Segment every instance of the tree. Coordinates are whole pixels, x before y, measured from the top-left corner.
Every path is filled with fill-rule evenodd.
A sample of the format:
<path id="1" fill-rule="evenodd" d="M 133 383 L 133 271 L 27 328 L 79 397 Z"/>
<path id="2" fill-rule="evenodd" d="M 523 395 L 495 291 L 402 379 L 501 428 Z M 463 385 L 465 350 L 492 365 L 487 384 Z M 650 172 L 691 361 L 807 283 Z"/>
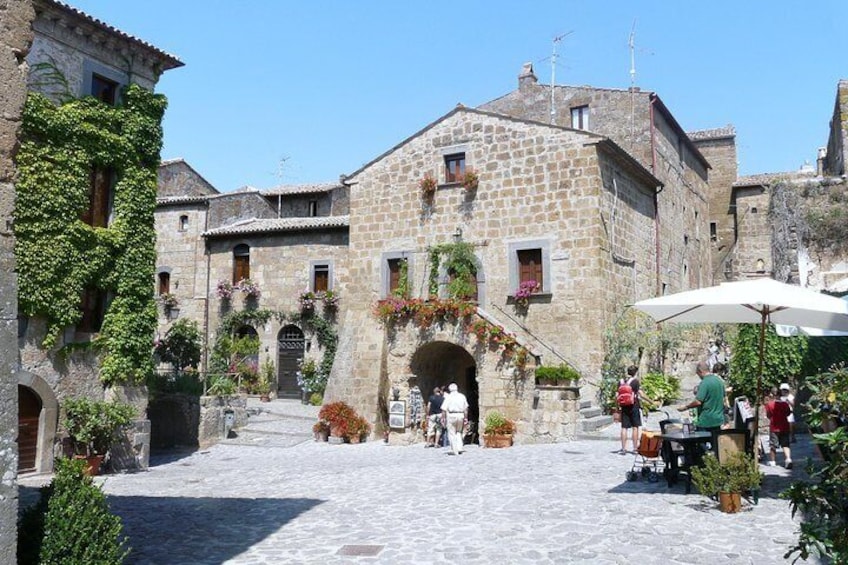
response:
<path id="1" fill-rule="evenodd" d="M 778 337 L 772 325 L 767 325 L 765 334 L 762 385 L 764 391 L 777 386 L 781 383 L 800 376 L 808 348 L 808 340 L 805 336 L 789 337 Z M 733 346 L 733 352 L 730 362 L 729 384 L 733 387 L 735 396 L 746 396 L 752 399 L 757 397 L 757 384 L 760 359 L 759 355 L 760 324 L 745 324 L 739 326 Z"/>
<path id="2" fill-rule="evenodd" d="M 156 353 L 162 361 L 171 364 L 176 373 L 188 367 L 196 369 L 200 363 L 202 342 L 201 335 L 198 325 L 194 320 L 180 319 L 173 324 L 166 334 L 164 339 L 159 342 L 156 347 Z"/>

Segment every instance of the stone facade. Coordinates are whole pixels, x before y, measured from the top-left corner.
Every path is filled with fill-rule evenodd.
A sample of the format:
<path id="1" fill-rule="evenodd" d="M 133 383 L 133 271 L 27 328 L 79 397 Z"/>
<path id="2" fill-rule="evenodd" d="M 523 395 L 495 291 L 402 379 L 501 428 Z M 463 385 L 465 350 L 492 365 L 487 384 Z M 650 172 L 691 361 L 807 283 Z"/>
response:
<path id="1" fill-rule="evenodd" d="M 661 181 L 664 189 L 657 195 L 658 205 L 655 244 L 658 248 L 655 267 L 656 293 L 671 293 L 713 284 L 710 270 L 708 169 L 710 165 L 656 93 L 642 91 L 637 88 L 622 90 L 556 85 L 554 92 L 554 110 L 552 114 L 550 85 L 539 85 L 531 66 L 528 62 L 519 77 L 519 88 L 501 97 L 482 105 L 481 109 L 537 121 L 582 129 L 609 137 L 637 160 Z"/>
<path id="2" fill-rule="evenodd" d="M 845 175 L 848 147 L 848 110 L 848 80 L 840 80 L 837 86 L 837 91 L 835 105 L 830 125 L 830 133 L 827 145 L 824 166 L 824 173 L 828 176 L 841 176 Z"/>
<path id="3" fill-rule="evenodd" d="M 407 258 L 412 297 L 427 297 L 429 249 L 459 237 L 473 246 L 477 262 L 478 301 L 481 314 L 514 333 L 545 365 L 566 361 L 579 369 L 591 391 L 602 359 L 602 332 L 625 304 L 652 294 L 655 282 L 655 195 L 661 183 L 614 142 L 600 135 L 460 107 L 345 179 L 351 188 L 349 270 L 351 303 L 343 322 L 338 358 L 327 393 L 328 398 L 347 400 L 374 423 L 384 420 L 388 390 L 398 389 L 404 399 L 413 383 L 426 392 L 443 381 L 454 381 L 473 395 L 480 422 L 488 411 L 497 410 L 518 421 L 519 441 L 566 439 L 574 435 L 573 421 L 562 421 L 555 431 L 535 434 L 533 371 L 523 372 L 458 327 L 448 323 L 424 337 L 411 325 L 384 332 L 370 311 L 377 300 L 386 296 L 386 260 L 397 255 Z M 516 254 L 519 249 L 541 249 L 543 260 L 543 290 L 522 314 L 511 299 L 518 285 Z M 479 174 L 479 187 L 470 193 L 457 183 L 441 182 L 431 204 L 423 200 L 418 183 L 426 174 L 445 180 L 445 155 L 464 153 L 467 167 Z"/>
<path id="4" fill-rule="evenodd" d="M 721 128 L 689 132 L 690 139 L 709 162 L 711 167 L 709 175 L 709 224 L 707 237 L 702 239 L 709 241 L 711 256 L 711 278 L 716 283 L 727 279 L 732 273 L 732 254 L 736 238 L 736 228 L 734 220 L 736 216 L 733 200 L 733 185 L 738 175 L 735 128 L 731 125 Z"/>
<path id="5" fill-rule="evenodd" d="M 16 345 L 17 325 L 17 283 L 15 275 L 14 242 L 11 226 L 15 191 L 14 187 L 15 169 L 13 158 L 18 145 L 17 136 L 23 104 L 25 99 L 27 66 L 24 60 L 32 42 L 31 22 L 34 16 L 31 2 L 18 0 L 0 0 L 0 96 L 0 208 L 0 219 L 4 226 L 0 232 L 0 322 L 0 414 L 0 563 L 14 563 L 16 559 L 17 485 L 18 390 L 17 369 L 20 362 Z"/>
<path id="6" fill-rule="evenodd" d="M 33 36 L 32 49 L 25 55 L 29 69 L 27 85 L 29 89 L 43 93 L 57 102 L 97 93 L 98 79 L 114 86 L 118 101 L 121 87 L 133 83 L 152 90 L 162 72 L 183 65 L 177 59 L 153 46 L 108 25 L 66 4 L 52 0 L 35 0 L 33 4 L 35 15 L 32 25 Z M 38 421 L 37 453 L 33 472 L 52 472 L 54 456 L 61 451 L 59 423 L 59 406 L 62 399 L 74 396 L 85 396 L 102 400 L 111 393 L 104 390 L 98 375 L 100 363 L 99 356 L 89 351 L 78 351 L 65 356 L 59 355 L 59 348 L 67 343 L 88 339 L 68 328 L 55 347 L 45 348 L 42 344 L 46 330 L 44 319 L 22 319 L 18 337 L 21 365 L 17 380 L 41 405 Z M 123 449 L 116 449 L 112 467 L 121 468 L 147 467 L 149 426 L 145 416 L 146 398 L 136 407 L 139 418 Z"/>

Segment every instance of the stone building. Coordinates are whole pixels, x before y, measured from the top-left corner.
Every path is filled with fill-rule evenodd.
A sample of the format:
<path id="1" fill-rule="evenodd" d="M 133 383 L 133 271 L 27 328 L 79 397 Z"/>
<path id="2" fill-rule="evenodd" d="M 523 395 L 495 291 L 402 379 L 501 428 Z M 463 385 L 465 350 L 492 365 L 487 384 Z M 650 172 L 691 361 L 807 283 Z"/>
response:
<path id="1" fill-rule="evenodd" d="M 712 179 L 708 176 L 711 166 L 696 144 L 684 131 L 657 93 L 644 91 L 636 87 L 624 90 L 577 86 L 555 85 L 552 97 L 550 85 L 539 84 L 531 63 L 526 63 L 519 77 L 518 89 L 482 105 L 481 109 L 531 120 L 584 130 L 609 137 L 659 179 L 664 188 L 656 195 L 658 212 L 655 218 L 655 294 L 666 294 L 709 285 L 713 282 L 710 266 L 709 223 L 709 204 Z"/>
<path id="2" fill-rule="evenodd" d="M 246 316 L 246 321 L 234 329 L 237 334 L 255 336 L 261 341 L 257 364 L 273 362 L 276 374 L 275 391 L 278 396 L 301 397 L 296 377 L 300 362 L 307 356 L 321 362 L 324 352 L 314 331 L 297 316 L 301 309 L 301 293 L 331 290 L 341 297 L 339 312 L 331 312 L 331 321 L 344 312 L 347 303 L 348 205 L 347 188 L 339 183 L 282 186 L 263 191 L 248 187 L 222 195 L 186 163 L 180 159 L 163 163 L 160 169 L 156 217 L 157 239 L 157 294 L 171 294 L 176 300 L 178 307 L 160 310 L 159 335 L 164 337 L 174 320 L 183 317 L 199 322 L 205 337 L 204 369 L 208 368 L 210 352 L 220 331 L 221 320 L 229 315 Z M 234 285 L 247 278 L 259 287 L 259 297 L 250 297 L 236 290 L 231 298 L 220 297 L 219 284 Z M 251 312 L 273 312 L 267 320 L 257 321 Z"/>
<path id="3" fill-rule="evenodd" d="M 15 274 L 14 237 L 10 229 L 14 204 L 15 156 L 22 109 L 26 94 L 27 65 L 25 59 L 32 40 L 31 24 L 34 14 L 31 2 L 18 0 L 0 0 L 0 70 L 0 195 L 0 220 L 5 227 L 0 234 L 0 303 L 2 307 L 0 331 L 0 423 L 0 563 L 14 563 L 16 559 L 17 488 L 18 454 L 16 443 L 19 425 L 16 417 L 18 404 L 17 371 L 20 364 L 16 343 L 17 331 L 17 283 Z"/>
<path id="4" fill-rule="evenodd" d="M 426 298 L 430 293 L 431 250 L 458 240 L 473 246 L 478 316 L 506 329 L 544 365 L 570 364 L 586 376 L 587 389 L 598 383 L 595 376 L 603 358 L 603 331 L 625 304 L 653 293 L 655 282 L 655 197 L 664 184 L 610 138 L 590 132 L 460 106 L 383 154 L 344 180 L 350 189 L 349 307 L 342 323 L 339 351 L 327 392 L 328 399 L 346 399 L 373 421 L 385 421 L 389 391 L 396 389 L 404 400 L 413 385 L 428 393 L 434 386 L 456 381 L 471 401 L 472 421 L 482 420 L 487 412 L 497 410 L 518 421 L 519 442 L 552 441 L 573 437 L 576 421 L 575 397 L 536 390 L 532 374 L 475 337 L 460 323 L 444 322 L 424 333 L 411 322 L 384 329 L 371 312 L 377 300 L 391 296 L 398 282 L 392 275 L 399 260 L 405 262 L 412 298 Z M 517 305 L 514 296 L 521 282 L 532 280 L 542 284 L 526 309 Z M 421 193 L 420 182 L 429 176 L 438 182 L 432 199 Z M 476 189 L 463 188 L 461 177 L 472 170 L 478 177 Z M 440 294 L 444 294 L 452 273 L 438 272 Z"/>
<path id="5" fill-rule="evenodd" d="M 92 95 L 104 104 L 114 105 L 120 102 L 124 87 L 134 84 L 152 91 L 162 72 L 183 65 L 175 57 L 62 2 L 51 0 L 34 0 L 35 18 L 32 23 L 34 38 L 26 60 L 29 66 L 28 87 L 47 96 L 56 103 Z M 121 295 L 104 291 L 95 296 L 87 291 L 80 304 L 84 318 L 77 326 L 65 328 L 54 346 L 45 346 L 46 321 L 38 316 L 20 318 L 18 337 L 21 365 L 17 378 L 20 401 L 19 424 L 20 472 L 48 472 L 52 470 L 54 456 L 59 448 L 59 409 L 62 399 L 73 395 L 104 399 L 104 387 L 99 377 L 101 358 L 96 353 L 86 352 L 64 356 L 63 348 L 70 350 L 90 342 L 97 337 L 103 317 Z M 91 185 L 87 189 L 91 199 L 89 212 L 81 217 L 82 222 L 107 228 L 111 227 L 116 185 L 121 181 L 116 174 L 94 173 L 97 169 L 92 165 Z M 142 393 L 114 390 L 107 392 L 134 403 L 140 416 L 133 439 L 133 451 L 119 464 L 129 466 L 146 465 L 148 424 L 145 419 L 146 398 Z"/>

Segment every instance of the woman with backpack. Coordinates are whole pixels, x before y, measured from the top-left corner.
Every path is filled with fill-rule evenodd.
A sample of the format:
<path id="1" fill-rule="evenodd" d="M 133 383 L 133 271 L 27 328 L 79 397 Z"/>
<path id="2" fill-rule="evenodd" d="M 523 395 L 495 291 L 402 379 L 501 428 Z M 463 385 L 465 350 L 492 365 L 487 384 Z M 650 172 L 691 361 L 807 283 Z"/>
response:
<path id="1" fill-rule="evenodd" d="M 639 400 L 640 394 L 640 383 L 637 377 L 638 366 L 632 365 L 627 368 L 627 377 L 620 381 L 617 396 L 617 401 L 621 414 L 621 430 L 620 434 L 621 446 L 619 453 L 624 456 L 627 452 L 626 448 L 628 431 L 632 430 L 633 453 L 638 450 L 640 431 L 642 424 L 641 409 Z"/>

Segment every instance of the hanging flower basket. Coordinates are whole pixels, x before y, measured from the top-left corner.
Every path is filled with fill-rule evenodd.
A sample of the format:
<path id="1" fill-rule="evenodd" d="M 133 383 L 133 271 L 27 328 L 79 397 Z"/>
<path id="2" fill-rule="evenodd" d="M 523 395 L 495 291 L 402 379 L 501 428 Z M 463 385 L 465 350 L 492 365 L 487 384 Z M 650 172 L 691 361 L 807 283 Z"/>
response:
<path id="1" fill-rule="evenodd" d="M 258 299 L 261 295 L 261 290 L 258 284 L 250 279 L 246 278 L 239 281 L 237 286 L 238 290 L 242 292 L 246 298 Z"/>
<path id="2" fill-rule="evenodd" d="M 470 192 L 474 191 L 478 188 L 479 182 L 479 178 L 476 172 L 468 168 L 462 177 L 461 184 L 466 191 Z"/>
<path id="3" fill-rule="evenodd" d="M 305 313 L 309 313 L 314 312 L 316 299 L 317 299 L 316 295 L 310 291 L 305 291 L 300 294 L 299 299 L 301 311 Z"/>
<path id="4" fill-rule="evenodd" d="M 231 300 L 234 290 L 234 286 L 229 282 L 225 280 L 218 280 L 216 287 L 216 293 L 218 297 L 222 300 Z"/>
<path id="5" fill-rule="evenodd" d="M 437 182 L 435 178 L 428 172 L 419 182 L 418 184 L 423 198 L 428 199 L 432 198 L 436 190 L 437 186 Z"/>

